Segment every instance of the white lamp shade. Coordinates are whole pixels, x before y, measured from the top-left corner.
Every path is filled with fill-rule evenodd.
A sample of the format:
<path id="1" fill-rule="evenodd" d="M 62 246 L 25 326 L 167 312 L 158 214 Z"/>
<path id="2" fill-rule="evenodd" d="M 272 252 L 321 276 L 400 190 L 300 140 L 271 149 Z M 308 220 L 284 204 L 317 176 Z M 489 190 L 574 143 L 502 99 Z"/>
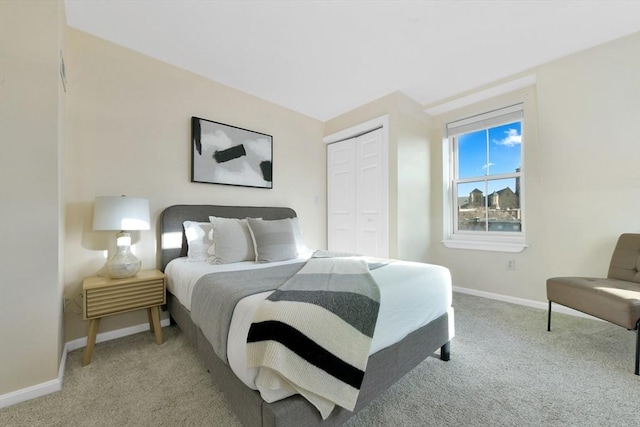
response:
<path id="1" fill-rule="evenodd" d="M 121 196 L 108 196 L 104 197 L 97 197 L 95 201 L 95 207 L 93 221 L 93 230 L 118 230 L 122 231 L 143 230 L 148 230 L 150 226 L 149 201 L 146 199 Z"/>

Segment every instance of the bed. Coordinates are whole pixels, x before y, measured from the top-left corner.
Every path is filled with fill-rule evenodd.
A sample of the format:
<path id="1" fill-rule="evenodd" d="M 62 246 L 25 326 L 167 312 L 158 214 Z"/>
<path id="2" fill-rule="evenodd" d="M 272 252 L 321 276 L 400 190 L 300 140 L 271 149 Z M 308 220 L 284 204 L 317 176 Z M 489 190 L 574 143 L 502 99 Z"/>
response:
<path id="1" fill-rule="evenodd" d="M 440 358 L 445 361 L 450 359 L 450 341 L 454 335 L 453 310 L 450 304 L 451 285 L 447 270 L 443 279 L 429 286 L 440 287 L 439 294 L 448 294 L 445 308 L 440 307 L 427 323 L 409 332 L 398 341 L 390 345 L 377 344 L 382 347 L 369 356 L 356 404 L 353 412 L 337 406 L 324 420 L 318 410 L 304 398 L 297 394 L 269 403 L 264 400 L 259 392 L 249 387 L 237 372 L 215 347 L 205 324 L 202 328 L 194 322 L 188 297 L 177 288 L 168 287 L 167 305 L 172 321 L 176 323 L 198 351 L 203 361 L 228 400 L 234 411 L 243 424 L 247 426 L 283 427 L 288 426 L 338 426 L 342 424 L 426 358 L 435 354 L 440 349 Z M 178 282 L 175 271 L 180 271 L 176 265 L 186 268 L 188 263 L 183 262 L 187 255 L 188 246 L 183 223 L 187 221 L 207 222 L 210 216 L 222 218 L 260 218 L 267 221 L 297 217 L 295 211 L 289 208 L 203 205 L 173 205 L 162 211 L 159 227 L 160 238 L 161 268 L 168 276 L 168 282 Z M 205 263 L 192 263 L 203 270 L 203 275 L 206 268 Z M 439 267 L 441 277 L 443 267 Z"/>

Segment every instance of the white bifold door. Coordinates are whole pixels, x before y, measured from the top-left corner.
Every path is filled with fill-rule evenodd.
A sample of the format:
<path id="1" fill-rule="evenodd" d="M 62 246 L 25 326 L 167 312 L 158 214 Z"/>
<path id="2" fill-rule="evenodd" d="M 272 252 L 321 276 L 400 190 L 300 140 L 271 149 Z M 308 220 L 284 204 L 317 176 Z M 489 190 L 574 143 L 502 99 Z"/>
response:
<path id="1" fill-rule="evenodd" d="M 383 146 L 382 129 L 378 129 L 362 135 L 328 145 L 327 173 L 328 209 L 328 250 L 348 252 L 380 257 L 388 257 L 388 196 L 386 151 Z"/>

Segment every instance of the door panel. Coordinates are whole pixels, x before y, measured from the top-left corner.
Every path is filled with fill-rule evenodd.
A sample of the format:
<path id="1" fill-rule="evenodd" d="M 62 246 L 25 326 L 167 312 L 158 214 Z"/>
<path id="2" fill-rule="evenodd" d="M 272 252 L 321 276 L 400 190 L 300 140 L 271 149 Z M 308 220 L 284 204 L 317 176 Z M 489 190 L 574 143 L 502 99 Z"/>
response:
<path id="1" fill-rule="evenodd" d="M 388 257 L 387 218 L 387 201 L 386 186 L 383 180 L 387 166 L 383 148 L 382 128 L 351 139 L 328 145 L 328 170 L 327 174 L 328 208 L 328 250 L 352 252 L 373 256 Z"/>
<path id="2" fill-rule="evenodd" d="M 357 230 L 358 252 L 366 255 L 383 257 L 387 255 L 386 243 L 382 238 L 381 228 L 387 225 L 381 221 L 385 216 L 383 212 L 383 197 L 387 196 L 383 194 L 382 175 L 383 162 L 382 147 L 382 129 L 377 130 L 357 137 L 356 161 L 357 177 L 356 185 L 357 193 L 357 215 L 356 222 Z"/>
<path id="3" fill-rule="evenodd" d="M 348 140 L 328 146 L 328 172 L 327 176 L 328 204 L 328 250 L 355 252 L 356 231 L 355 224 L 356 220 L 355 203 L 355 171 L 353 167 L 355 160 L 355 140 Z"/>

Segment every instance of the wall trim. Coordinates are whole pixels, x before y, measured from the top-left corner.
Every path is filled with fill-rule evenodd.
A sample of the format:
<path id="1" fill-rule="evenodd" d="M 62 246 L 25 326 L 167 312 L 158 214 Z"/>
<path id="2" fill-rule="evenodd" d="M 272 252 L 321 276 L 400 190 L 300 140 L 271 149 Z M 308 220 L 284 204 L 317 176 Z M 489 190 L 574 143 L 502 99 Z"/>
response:
<path id="1" fill-rule="evenodd" d="M 535 73 L 523 77 L 494 86 L 448 102 L 431 106 L 425 109 L 425 112 L 432 117 L 488 99 L 521 89 L 530 86 L 535 85 L 537 80 Z"/>
<path id="2" fill-rule="evenodd" d="M 62 354 L 57 378 L 52 380 L 41 383 L 8 393 L 0 395 L 0 409 L 50 394 L 61 390 L 63 385 L 64 374 L 66 366 L 67 353 L 86 346 L 87 337 L 82 337 L 65 343 Z M 143 323 L 138 325 L 98 334 L 96 338 L 96 343 L 103 342 L 150 330 L 149 323 Z M 170 319 L 161 319 L 161 326 L 165 327 L 170 325 Z"/>
<path id="3" fill-rule="evenodd" d="M 385 140 L 388 140 L 388 134 L 389 118 L 387 114 L 383 116 L 379 117 L 357 125 L 347 128 L 324 137 L 322 141 L 326 144 L 329 144 L 352 138 L 359 135 L 364 134 L 379 128 L 382 127 Z"/>
<path id="4" fill-rule="evenodd" d="M 56 379 L 52 380 L 12 392 L 4 394 L 0 396 L 0 409 L 53 393 L 61 390 L 63 380 L 64 368 L 66 361 L 67 349 L 65 345 L 62 356 L 58 376 Z"/>
<path id="5" fill-rule="evenodd" d="M 99 343 L 116 339 L 142 332 L 150 330 L 149 323 L 144 323 L 116 330 L 99 333 L 96 338 L 96 344 Z M 85 347 L 87 342 L 87 337 L 83 337 L 66 343 L 69 346 L 68 351 L 73 351 L 77 349 Z M 161 320 L 161 327 L 169 326 L 170 321 L 168 318 Z"/>
<path id="6" fill-rule="evenodd" d="M 476 290 L 474 289 L 453 286 L 452 288 L 454 292 L 462 293 L 515 304 L 535 308 L 540 309 L 546 312 L 548 309 L 548 302 L 543 302 L 515 297 L 499 294 Z M 585 318 L 593 320 L 603 321 L 605 320 L 600 319 L 562 305 L 555 303 L 557 304 L 552 304 L 552 312 L 571 315 L 573 316 Z"/>
<path id="7" fill-rule="evenodd" d="M 473 250 L 490 251 L 512 253 L 518 253 L 523 251 L 530 246 L 524 240 L 517 242 L 513 241 L 493 240 L 474 240 L 461 238 L 461 239 L 448 238 L 441 241 L 446 248 L 453 249 L 462 249 Z"/>

